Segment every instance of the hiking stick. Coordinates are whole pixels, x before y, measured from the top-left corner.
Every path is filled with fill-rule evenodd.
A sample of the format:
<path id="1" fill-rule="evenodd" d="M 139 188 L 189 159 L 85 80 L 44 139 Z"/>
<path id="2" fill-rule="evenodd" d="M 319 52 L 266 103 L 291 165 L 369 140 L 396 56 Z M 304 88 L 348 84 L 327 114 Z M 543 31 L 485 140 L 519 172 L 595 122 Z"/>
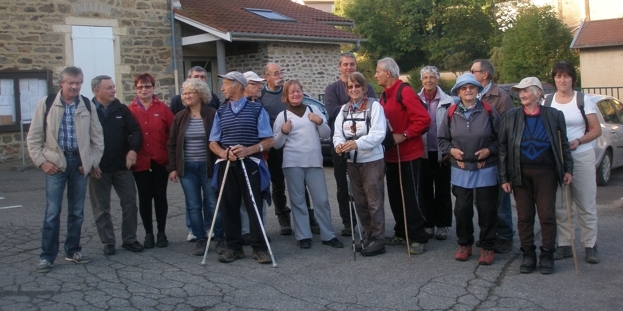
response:
<path id="1" fill-rule="evenodd" d="M 396 144 L 398 158 L 399 180 L 403 210 L 403 217 L 405 229 L 405 236 L 406 240 L 407 248 L 409 263 L 412 264 L 411 254 L 410 250 L 410 246 L 408 230 L 406 215 L 406 206 L 402 179 L 401 164 L 400 153 L 399 144 Z"/>
<path id="2" fill-rule="evenodd" d="M 206 260 L 211 239 L 217 216 L 217 215 L 221 200 L 226 179 L 230 164 L 230 161 L 228 160 L 226 165 L 225 170 L 218 197 L 214 213 L 210 230 L 206 246 L 201 264 L 204 265 L 206 264 Z"/>
<path id="3" fill-rule="evenodd" d="M 574 233 L 573 223 L 571 217 L 570 204 L 569 206 L 567 191 L 567 186 L 563 182 L 562 186 L 563 190 L 563 194 L 565 202 L 568 219 L 568 222 L 570 230 L 571 243 L 574 261 L 575 271 L 576 276 L 579 274 L 577 256 L 575 246 L 574 237 Z M 561 157 L 563 157 L 561 135 L 560 131 L 558 131 L 559 146 Z M 563 166 L 564 164 L 564 158 L 563 160 Z"/>

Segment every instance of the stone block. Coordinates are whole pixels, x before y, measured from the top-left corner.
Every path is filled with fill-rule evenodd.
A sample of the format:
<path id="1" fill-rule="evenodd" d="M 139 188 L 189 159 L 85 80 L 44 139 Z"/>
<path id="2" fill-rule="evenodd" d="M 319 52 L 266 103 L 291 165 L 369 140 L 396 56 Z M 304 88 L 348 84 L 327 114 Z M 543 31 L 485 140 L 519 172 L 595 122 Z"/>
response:
<path id="1" fill-rule="evenodd" d="M 38 11 L 48 13 L 53 13 L 55 11 L 54 4 L 50 3 L 39 7 L 38 10 Z"/>

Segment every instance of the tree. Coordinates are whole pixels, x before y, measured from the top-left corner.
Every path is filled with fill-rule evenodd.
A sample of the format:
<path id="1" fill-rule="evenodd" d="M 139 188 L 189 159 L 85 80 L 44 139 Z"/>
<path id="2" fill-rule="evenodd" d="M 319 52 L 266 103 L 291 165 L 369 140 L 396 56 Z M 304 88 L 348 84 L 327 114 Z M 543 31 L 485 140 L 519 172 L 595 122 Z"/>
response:
<path id="1" fill-rule="evenodd" d="M 535 76 L 542 80 L 549 80 L 551 66 L 558 60 L 568 60 L 577 65 L 578 61 L 578 55 L 568 47 L 573 39 L 570 29 L 554 15 L 550 7 L 538 7 L 532 6 L 520 9 L 519 14 L 512 27 L 505 32 L 500 53 L 496 57 L 500 65 L 500 77 L 506 82 L 514 82 L 528 76 Z"/>

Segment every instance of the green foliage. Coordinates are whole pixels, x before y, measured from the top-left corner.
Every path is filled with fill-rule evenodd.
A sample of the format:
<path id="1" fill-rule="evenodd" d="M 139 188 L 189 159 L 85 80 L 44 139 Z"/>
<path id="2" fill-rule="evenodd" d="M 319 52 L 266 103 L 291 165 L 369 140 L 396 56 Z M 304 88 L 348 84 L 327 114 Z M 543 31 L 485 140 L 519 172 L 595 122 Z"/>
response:
<path id="1" fill-rule="evenodd" d="M 420 71 L 423 66 L 421 66 L 410 71 L 406 73 L 408 82 L 413 88 L 416 92 L 420 91 L 422 87 L 422 83 L 420 77 Z M 441 78 L 439 81 L 439 86 L 445 93 L 449 94 L 450 89 L 455 85 L 456 79 L 448 80 Z"/>
<path id="2" fill-rule="evenodd" d="M 569 30 L 563 22 L 556 18 L 552 10 L 532 6 L 520 9 L 519 14 L 512 27 L 505 34 L 502 43 L 501 52 L 495 51 L 496 60 L 503 82 L 516 82 L 527 76 L 535 76 L 544 81 L 548 81 L 552 65 L 558 60 L 568 60 L 577 65 L 579 56 L 568 47 L 573 39 Z"/>

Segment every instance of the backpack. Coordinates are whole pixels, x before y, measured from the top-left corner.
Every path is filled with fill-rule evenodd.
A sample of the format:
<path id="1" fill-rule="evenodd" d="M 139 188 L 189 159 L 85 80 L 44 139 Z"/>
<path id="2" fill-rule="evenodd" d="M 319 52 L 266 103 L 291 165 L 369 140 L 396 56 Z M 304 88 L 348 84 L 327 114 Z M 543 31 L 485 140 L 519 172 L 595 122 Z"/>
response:
<path id="1" fill-rule="evenodd" d="M 403 102 L 402 91 L 404 87 L 408 87 L 411 88 L 409 84 L 405 82 L 402 82 L 397 91 L 396 97 L 396 101 L 401 105 L 403 111 L 406 111 L 406 108 Z M 422 101 L 418 99 L 421 103 L 425 110 L 428 112 L 428 105 Z M 384 103 L 387 101 L 385 92 L 383 92 L 381 96 L 381 98 Z M 428 128 L 422 132 L 422 136 L 423 135 L 428 132 Z M 393 145 L 393 137 L 392 135 L 391 141 L 391 145 Z M 382 145 L 386 145 L 386 141 L 384 140 Z M 386 136 L 386 140 L 388 140 L 387 134 Z M 417 94 L 416 92 L 416 96 L 417 98 Z"/>
<path id="2" fill-rule="evenodd" d="M 585 94 L 581 92 L 577 92 L 576 101 L 577 106 L 580 111 L 585 124 L 585 135 L 590 130 L 587 118 L 585 113 L 584 106 L 584 96 Z M 550 96 L 546 97 L 543 106 L 547 107 L 551 107 L 551 105 L 553 101 L 554 93 Z"/>
<path id="3" fill-rule="evenodd" d="M 481 101 L 482 104 L 488 116 L 488 118 L 493 134 L 494 138 L 497 134 L 493 126 L 493 118 L 492 109 L 490 105 L 488 103 Z M 452 120 L 452 117 L 456 110 L 458 106 L 458 104 L 453 104 L 448 108 L 447 113 L 448 122 L 448 126 L 449 128 Z"/>
<path id="4" fill-rule="evenodd" d="M 45 101 L 46 107 L 43 120 L 44 120 L 43 125 L 44 140 L 45 142 L 46 129 L 47 121 L 47 117 L 57 95 L 57 94 L 53 93 L 52 94 L 48 94 L 48 95 Z M 89 99 L 87 97 L 80 95 L 85 104 L 86 108 L 89 113 L 91 113 L 91 103 Z"/>

